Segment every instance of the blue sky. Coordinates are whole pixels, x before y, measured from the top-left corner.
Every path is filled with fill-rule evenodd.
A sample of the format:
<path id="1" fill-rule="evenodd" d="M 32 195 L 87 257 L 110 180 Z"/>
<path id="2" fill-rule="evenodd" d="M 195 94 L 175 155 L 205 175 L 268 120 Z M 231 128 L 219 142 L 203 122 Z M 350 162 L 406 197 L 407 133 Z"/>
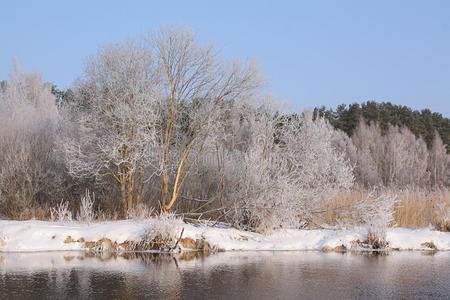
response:
<path id="1" fill-rule="evenodd" d="M 86 56 L 94 53 L 99 45 L 141 35 L 151 28 L 156 29 L 161 25 L 186 25 L 197 31 L 201 40 L 205 42 L 212 40 L 223 49 L 225 56 L 257 59 L 270 85 L 270 91 L 282 99 L 290 101 L 297 108 L 308 108 L 321 105 L 335 108 L 338 104 L 376 100 L 411 106 L 416 109 L 429 108 L 450 118 L 450 1 L 233 1 L 91 1 L 2 1 L 0 13 L 0 78 L 5 80 L 11 67 L 11 56 L 17 56 L 22 67 L 28 71 L 34 70 L 43 72 L 46 79 L 55 83 L 62 88 L 70 87 L 74 79 L 81 75 Z"/>

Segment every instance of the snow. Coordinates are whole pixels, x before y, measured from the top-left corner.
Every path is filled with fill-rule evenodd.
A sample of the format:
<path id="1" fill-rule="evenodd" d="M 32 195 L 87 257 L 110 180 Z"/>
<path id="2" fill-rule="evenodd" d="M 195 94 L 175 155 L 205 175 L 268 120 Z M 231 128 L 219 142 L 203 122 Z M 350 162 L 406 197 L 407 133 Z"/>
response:
<path id="1" fill-rule="evenodd" d="M 185 228 L 185 232 L 187 236 L 191 236 L 196 239 L 203 238 L 212 245 L 215 245 L 224 250 L 239 250 L 243 251 L 248 250 L 320 250 L 326 247 L 333 248 L 342 245 L 349 247 L 351 242 L 355 240 L 364 238 L 363 232 L 343 230 L 342 231 L 324 230 L 293 230 L 295 229 L 277 231 L 270 235 L 266 236 L 257 233 L 241 231 L 233 228 L 224 229 L 222 228 L 213 228 L 205 226 L 195 227 L 189 224 Z"/>
<path id="2" fill-rule="evenodd" d="M 428 242 L 433 243 L 437 249 L 442 250 L 450 250 L 450 232 L 441 232 L 433 230 L 429 228 L 414 229 L 398 228 L 393 228 L 387 231 L 387 239 L 391 248 L 398 248 L 404 250 L 417 250 L 428 249 L 420 244 Z"/>
<path id="3" fill-rule="evenodd" d="M 58 222 L 47 222 L 33 220 L 29 221 L 0 221 L 0 251 L 8 252 L 21 251 L 43 251 L 66 250 L 84 250 L 84 243 L 63 243 L 69 235 L 74 241 L 82 238 L 86 241 L 97 241 L 105 237 L 110 239 L 119 243 L 126 241 L 139 241 L 140 237 L 145 229 L 145 224 L 131 221 L 120 221 L 95 223 L 88 225 L 83 223 L 73 222 L 62 223 Z"/>
<path id="4" fill-rule="evenodd" d="M 0 252 L 9 252 L 53 251 L 76 250 L 86 250 L 83 242 L 63 243 L 69 235 L 75 241 L 82 238 L 86 241 L 97 241 L 103 238 L 107 238 L 114 242 L 121 243 L 125 241 L 139 241 L 151 224 L 155 225 L 155 220 L 150 221 L 135 221 L 131 220 L 91 223 L 90 225 L 78 222 L 69 222 L 63 223 L 38 221 L 34 220 L 28 221 L 12 221 L 0 220 Z M 343 245 L 348 249 L 352 247 L 352 242 L 358 240 L 363 241 L 366 237 L 366 230 L 362 228 L 356 228 L 352 230 L 296 230 L 292 229 L 276 231 L 270 235 L 265 236 L 257 233 L 241 231 L 234 228 L 213 227 L 199 224 L 183 224 L 184 230 L 183 237 L 188 237 L 194 239 L 203 239 L 212 246 L 229 251 L 236 250 L 241 251 L 264 250 L 318 250 L 331 249 Z M 435 231 L 429 228 L 416 229 L 390 228 L 387 232 L 387 240 L 391 248 L 396 248 L 402 250 L 421 250 L 430 249 L 420 244 L 427 242 L 431 242 L 440 250 L 450 251 L 450 233 Z"/>

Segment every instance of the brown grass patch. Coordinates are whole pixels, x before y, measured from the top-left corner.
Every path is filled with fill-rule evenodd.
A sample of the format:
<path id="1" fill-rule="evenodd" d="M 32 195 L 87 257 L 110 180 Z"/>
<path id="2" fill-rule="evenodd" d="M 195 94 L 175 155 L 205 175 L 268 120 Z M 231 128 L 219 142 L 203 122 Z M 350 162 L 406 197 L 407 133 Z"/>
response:
<path id="1" fill-rule="evenodd" d="M 390 192 L 398 196 L 399 203 L 395 208 L 395 212 L 394 216 L 396 225 L 400 227 L 411 228 L 419 228 L 431 225 L 437 229 L 443 231 L 450 231 L 450 223 L 448 213 L 450 205 L 450 189 L 441 189 L 432 191 L 420 189 L 413 189 L 409 190 L 380 190 L 374 193 L 373 198 L 384 192 Z M 328 224 L 335 224 L 352 214 L 353 220 L 358 220 L 358 215 L 352 210 L 352 206 L 365 200 L 368 196 L 370 192 L 363 190 L 358 191 L 341 192 L 331 199 L 323 199 L 323 205 L 325 212 L 317 222 L 323 221 Z"/>
<path id="2" fill-rule="evenodd" d="M 333 248 L 332 248 L 328 246 L 326 246 L 322 247 L 321 251 L 324 252 L 332 252 L 330 251 L 339 252 L 346 252 L 347 248 L 343 245 L 339 245 L 337 246 Z"/>
<path id="3" fill-rule="evenodd" d="M 180 242 L 183 247 L 184 248 L 192 250 L 202 251 L 206 253 L 208 253 L 211 249 L 210 245 L 206 241 L 199 239 L 194 240 L 188 237 L 184 238 L 182 238 Z"/>
<path id="4" fill-rule="evenodd" d="M 64 243 L 75 243 L 76 242 L 71 236 L 67 236 L 67 237 L 64 241 Z"/>
<path id="5" fill-rule="evenodd" d="M 430 242 L 425 242 L 420 244 L 422 245 L 420 246 L 425 247 L 433 250 L 437 250 L 437 248 L 434 243 Z"/>
<path id="6" fill-rule="evenodd" d="M 85 248 L 89 248 L 89 249 L 94 251 L 95 252 L 113 252 L 118 250 L 119 248 L 117 242 L 113 242 L 109 239 L 107 238 L 103 238 L 97 241 L 88 241 L 84 242 L 84 244 Z"/>
<path id="7" fill-rule="evenodd" d="M 0 210 L 0 214 L 7 216 L 13 220 L 31 220 L 33 219 L 43 221 L 50 219 L 49 208 L 48 206 L 34 207 L 24 207 L 26 208 L 16 206 L 11 204 L 5 204 Z"/>

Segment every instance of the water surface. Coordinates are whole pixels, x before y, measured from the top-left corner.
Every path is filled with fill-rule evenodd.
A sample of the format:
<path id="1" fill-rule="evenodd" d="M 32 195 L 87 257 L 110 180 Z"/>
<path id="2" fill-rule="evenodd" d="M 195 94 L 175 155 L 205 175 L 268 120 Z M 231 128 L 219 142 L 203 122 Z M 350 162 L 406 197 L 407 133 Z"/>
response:
<path id="1" fill-rule="evenodd" d="M 136 253 L 96 256 L 80 252 L 43 252 L 39 253 L 0 253 L 0 299 L 38 299 L 42 298 L 105 299 L 142 299 L 146 298 L 179 299 L 308 299 L 401 298 L 405 299 L 418 298 L 450 299 L 450 252 L 392 252 L 388 254 L 325 253 L 319 252 L 247 252 L 221 253 L 205 256 L 193 253 L 173 256 L 147 253 Z"/>

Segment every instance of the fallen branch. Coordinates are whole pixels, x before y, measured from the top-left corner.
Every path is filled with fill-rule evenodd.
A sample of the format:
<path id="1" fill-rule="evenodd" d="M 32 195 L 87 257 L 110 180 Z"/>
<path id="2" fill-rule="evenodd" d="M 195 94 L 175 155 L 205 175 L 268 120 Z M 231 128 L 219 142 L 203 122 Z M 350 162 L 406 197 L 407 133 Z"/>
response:
<path id="1" fill-rule="evenodd" d="M 184 231 L 184 226 L 181 231 L 180 235 L 177 241 L 176 242 L 175 246 L 169 250 L 171 250 L 176 249 L 183 235 Z"/>

